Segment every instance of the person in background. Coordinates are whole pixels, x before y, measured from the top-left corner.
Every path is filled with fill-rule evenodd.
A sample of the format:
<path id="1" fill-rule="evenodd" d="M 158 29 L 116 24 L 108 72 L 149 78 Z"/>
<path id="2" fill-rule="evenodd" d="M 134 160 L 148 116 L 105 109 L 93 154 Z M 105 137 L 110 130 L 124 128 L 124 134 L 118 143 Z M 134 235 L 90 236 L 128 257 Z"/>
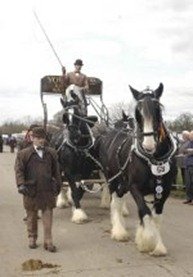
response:
<path id="1" fill-rule="evenodd" d="M 10 134 L 8 138 L 8 144 L 10 147 L 10 152 L 13 153 L 14 153 L 15 148 L 17 145 L 17 141 L 15 137 Z"/>
<path id="2" fill-rule="evenodd" d="M 3 143 L 4 143 L 2 135 L 0 133 L 0 153 L 4 152 L 3 151 Z"/>
<path id="3" fill-rule="evenodd" d="M 53 209 L 56 205 L 56 197 L 59 193 L 62 184 L 57 156 L 57 152 L 52 148 L 45 146 L 46 131 L 41 127 L 37 127 L 33 128 L 32 141 L 32 145 L 18 152 L 15 163 L 15 170 L 16 182 L 19 193 L 23 194 L 23 201 L 27 216 L 27 227 L 29 242 L 29 248 L 33 249 L 37 248 L 38 226 L 37 218 L 38 210 L 42 210 L 42 218 L 44 234 L 44 249 L 51 252 L 56 252 L 56 248 L 53 243 L 52 236 Z"/>
<path id="4" fill-rule="evenodd" d="M 193 205 L 193 132 L 192 130 L 189 134 L 189 140 L 190 140 L 188 144 L 186 149 L 184 150 L 184 154 L 186 154 L 185 159 L 185 171 L 186 189 L 186 200 L 182 203 L 186 204 L 190 204 Z"/>
<path id="5" fill-rule="evenodd" d="M 176 156 L 177 160 L 177 165 L 180 169 L 183 183 L 183 188 L 187 187 L 186 186 L 185 173 L 185 156 L 184 152 L 187 147 L 189 143 L 189 133 L 190 135 L 189 131 L 185 130 L 182 133 L 182 141 L 181 139 L 179 148 L 178 152 L 178 155 Z"/>

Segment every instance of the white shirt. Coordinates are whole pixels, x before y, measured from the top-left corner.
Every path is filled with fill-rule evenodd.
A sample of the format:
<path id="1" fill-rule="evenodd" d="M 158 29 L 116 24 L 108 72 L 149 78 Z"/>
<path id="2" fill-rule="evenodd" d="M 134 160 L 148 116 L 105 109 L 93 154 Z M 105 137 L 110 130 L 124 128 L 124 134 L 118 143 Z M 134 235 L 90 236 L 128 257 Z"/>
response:
<path id="1" fill-rule="evenodd" d="M 43 158 L 43 151 L 42 150 L 38 150 L 37 147 L 39 146 L 34 146 L 35 149 L 40 158 Z"/>

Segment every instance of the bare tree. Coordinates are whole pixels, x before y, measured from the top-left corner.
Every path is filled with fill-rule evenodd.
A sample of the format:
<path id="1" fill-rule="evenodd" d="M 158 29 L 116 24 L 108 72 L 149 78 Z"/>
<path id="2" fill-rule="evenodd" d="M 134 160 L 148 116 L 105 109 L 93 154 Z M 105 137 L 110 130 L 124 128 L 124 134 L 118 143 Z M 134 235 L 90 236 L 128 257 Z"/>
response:
<path id="1" fill-rule="evenodd" d="M 64 111 L 62 110 L 58 112 L 55 114 L 54 113 L 53 120 L 50 121 L 50 123 L 55 125 L 58 126 L 62 126 L 63 122 L 62 119 Z"/>
<path id="2" fill-rule="evenodd" d="M 113 122 L 115 122 L 121 119 L 122 117 L 122 111 L 123 111 L 128 115 L 132 115 L 133 113 L 134 107 L 133 103 L 129 103 L 119 102 L 117 103 L 112 105 L 109 109 L 109 114 L 112 121 Z"/>
<path id="3" fill-rule="evenodd" d="M 10 120 L 6 121 L 0 125 L 0 133 L 5 134 L 20 133 L 25 130 L 28 129 L 31 124 L 37 124 L 41 125 L 42 123 L 42 119 L 40 118 L 33 118 L 29 116 L 27 116 L 17 120 Z"/>
<path id="4" fill-rule="evenodd" d="M 184 130 L 189 130 L 189 131 L 193 130 L 193 115 L 190 113 L 182 113 L 184 114 L 180 114 L 174 121 L 168 121 L 167 124 L 168 126 L 171 130 L 179 133 L 183 131 Z"/>

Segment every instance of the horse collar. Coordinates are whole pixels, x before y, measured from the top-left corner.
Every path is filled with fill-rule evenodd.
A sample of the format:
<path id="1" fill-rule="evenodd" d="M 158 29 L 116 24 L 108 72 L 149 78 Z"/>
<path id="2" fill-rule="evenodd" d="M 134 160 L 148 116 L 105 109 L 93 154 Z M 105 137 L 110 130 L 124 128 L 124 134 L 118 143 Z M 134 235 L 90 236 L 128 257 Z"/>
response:
<path id="1" fill-rule="evenodd" d="M 176 153 L 177 147 L 177 146 L 172 135 L 170 134 L 169 134 L 172 146 L 172 148 L 168 155 L 161 160 L 157 160 L 146 153 L 143 150 L 139 145 L 136 137 L 135 136 L 134 141 L 131 149 L 136 155 L 146 161 L 151 170 L 152 174 L 155 176 L 162 176 L 168 173 L 170 169 L 170 163 L 171 159 L 174 155 Z"/>

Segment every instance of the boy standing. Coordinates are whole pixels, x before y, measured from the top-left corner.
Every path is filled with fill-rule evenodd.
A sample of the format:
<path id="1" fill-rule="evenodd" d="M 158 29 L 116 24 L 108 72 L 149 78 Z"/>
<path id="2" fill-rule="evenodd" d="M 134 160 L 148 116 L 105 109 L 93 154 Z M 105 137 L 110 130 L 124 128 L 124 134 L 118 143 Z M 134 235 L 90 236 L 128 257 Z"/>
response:
<path id="1" fill-rule="evenodd" d="M 52 229 L 53 209 L 56 203 L 56 196 L 59 194 L 61 186 L 61 179 L 57 157 L 57 152 L 53 149 L 49 147 L 45 147 L 45 142 L 46 134 L 43 128 L 39 127 L 33 128 L 32 145 L 18 152 L 15 164 L 16 183 L 17 183 L 19 193 L 23 194 L 23 198 L 24 208 L 26 209 L 27 217 L 27 227 L 29 242 L 29 249 L 37 248 L 38 226 L 37 220 L 38 210 L 42 210 L 42 218 L 44 233 L 44 248 L 51 252 L 55 252 L 57 248 L 53 245 L 52 238 Z"/>

